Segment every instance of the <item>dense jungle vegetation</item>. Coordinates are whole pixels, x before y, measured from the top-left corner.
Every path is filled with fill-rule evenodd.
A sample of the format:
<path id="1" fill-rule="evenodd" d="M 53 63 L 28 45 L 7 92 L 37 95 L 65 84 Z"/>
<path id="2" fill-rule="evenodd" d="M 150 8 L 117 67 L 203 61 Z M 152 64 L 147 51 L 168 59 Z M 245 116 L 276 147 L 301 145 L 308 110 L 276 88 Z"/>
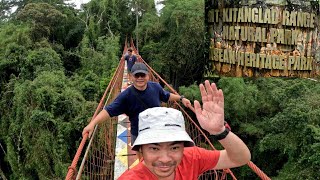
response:
<path id="1" fill-rule="evenodd" d="M 170 83 L 188 98 L 201 100 L 197 84 L 203 81 L 204 68 L 206 61 L 203 55 L 206 51 L 204 19 L 204 0 L 164 0 L 165 7 L 158 14 L 153 0 L 92 0 L 80 10 L 62 0 L 6 0 L 0 2 L 0 179 L 63 179 L 78 147 L 83 127 L 87 124 L 120 59 L 125 38 L 133 36 L 137 33 L 139 38 L 139 51 L 143 58 Z M 252 161 L 273 179 L 283 180 L 302 179 L 319 179 L 320 159 L 320 82 L 306 79 L 262 78 L 253 79 L 237 78 L 222 78 L 217 80 L 218 87 L 224 90 L 226 118 L 235 133 L 239 135 L 248 145 L 252 153 Z M 233 170 L 238 179 L 257 179 L 256 175 L 247 167 Z M 138 6 L 139 27 L 136 27 L 136 10 Z M 10 10 L 14 7 L 15 11 Z"/>

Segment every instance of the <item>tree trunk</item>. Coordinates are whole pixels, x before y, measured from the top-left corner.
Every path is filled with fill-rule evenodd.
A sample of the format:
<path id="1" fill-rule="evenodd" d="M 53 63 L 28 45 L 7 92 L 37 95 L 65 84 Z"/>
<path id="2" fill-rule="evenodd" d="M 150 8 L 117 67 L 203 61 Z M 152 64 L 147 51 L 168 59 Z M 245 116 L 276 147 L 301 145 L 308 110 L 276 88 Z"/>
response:
<path id="1" fill-rule="evenodd" d="M 0 166 L 0 176 L 3 180 L 7 180 L 7 177 L 6 179 L 5 175 L 2 170 Z"/>

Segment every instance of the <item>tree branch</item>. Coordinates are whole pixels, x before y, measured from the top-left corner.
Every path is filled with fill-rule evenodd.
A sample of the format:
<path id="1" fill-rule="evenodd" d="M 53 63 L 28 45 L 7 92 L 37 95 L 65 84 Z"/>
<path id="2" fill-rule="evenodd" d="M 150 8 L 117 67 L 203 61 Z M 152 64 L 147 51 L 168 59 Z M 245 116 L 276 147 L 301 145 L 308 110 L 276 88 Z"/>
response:
<path id="1" fill-rule="evenodd" d="M 6 180 L 7 180 L 7 179 L 3 171 L 2 170 L 0 165 L 0 175 L 1 179 Z"/>
<path id="2" fill-rule="evenodd" d="M 4 153 L 5 156 L 6 154 L 6 153 L 1 143 L 0 142 L 0 146 L 2 150 Z"/>

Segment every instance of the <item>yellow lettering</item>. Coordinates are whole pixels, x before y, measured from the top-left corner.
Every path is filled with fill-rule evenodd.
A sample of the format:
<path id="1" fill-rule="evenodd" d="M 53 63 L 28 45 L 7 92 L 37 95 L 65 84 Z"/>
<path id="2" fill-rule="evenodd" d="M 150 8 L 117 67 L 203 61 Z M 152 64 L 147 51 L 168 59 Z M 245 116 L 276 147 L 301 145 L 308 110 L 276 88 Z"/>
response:
<path id="1" fill-rule="evenodd" d="M 235 51 L 229 50 L 228 52 L 229 56 L 229 60 L 230 64 L 235 64 Z"/>
<path id="2" fill-rule="evenodd" d="M 298 12 L 297 15 L 297 24 L 295 24 L 299 27 L 303 27 L 304 23 L 304 19 L 303 21 L 304 17 L 304 16 L 303 12 Z"/>
<path id="3" fill-rule="evenodd" d="M 291 45 L 292 42 L 291 41 L 292 39 L 291 30 L 287 30 L 287 28 L 284 33 L 285 33 L 284 38 L 284 44 Z"/>
<path id="4" fill-rule="evenodd" d="M 300 57 L 298 56 L 295 57 L 295 61 L 294 65 L 293 70 L 300 70 Z"/>
<path id="5" fill-rule="evenodd" d="M 223 22 L 229 22 L 228 13 L 228 8 L 224 8 L 223 11 Z"/>
<path id="6" fill-rule="evenodd" d="M 255 42 L 262 42 L 261 31 L 261 27 L 257 27 L 256 29 L 255 38 Z"/>
<path id="7" fill-rule="evenodd" d="M 248 27 L 244 26 L 246 27 L 242 26 L 241 27 L 241 40 L 243 41 L 247 41 L 248 39 L 248 34 L 247 36 L 248 32 Z"/>
<path id="8" fill-rule="evenodd" d="M 289 23 L 289 18 L 290 14 L 289 16 L 289 11 L 285 11 L 287 10 L 283 11 L 283 18 L 282 25 L 289 25 L 290 21 Z"/>
<path id="9" fill-rule="evenodd" d="M 292 26 L 296 26 L 296 19 L 297 13 L 298 12 L 292 11 L 290 16 L 290 20 L 289 25 Z"/>
<path id="10" fill-rule="evenodd" d="M 259 19 L 258 18 L 258 9 L 256 8 L 252 8 L 251 12 L 252 10 L 252 22 L 254 23 L 258 23 Z"/>
<path id="11" fill-rule="evenodd" d="M 235 40 L 235 35 L 234 26 L 230 26 L 229 29 L 229 40 Z"/>
<path id="12" fill-rule="evenodd" d="M 239 52 L 238 51 L 237 56 L 238 65 L 244 66 L 244 52 Z"/>
<path id="13" fill-rule="evenodd" d="M 265 20 L 264 18 L 264 23 L 271 24 L 272 24 L 271 16 L 271 12 L 270 9 L 265 9 L 265 16 L 264 14 Z"/>
<path id="14" fill-rule="evenodd" d="M 260 54 L 260 68 L 263 69 L 265 68 L 265 63 L 266 55 L 264 54 Z"/>
<path id="15" fill-rule="evenodd" d="M 309 13 L 304 13 L 305 15 L 305 16 L 304 20 L 305 18 L 304 23 L 304 27 L 309 27 L 310 23 L 309 25 L 310 15 Z"/>
<path id="16" fill-rule="evenodd" d="M 244 18 L 245 22 L 251 22 L 251 8 L 249 8 L 245 7 L 244 10 Z"/>
<path id="17" fill-rule="evenodd" d="M 311 28 L 314 28 L 315 14 L 312 13 L 310 19 L 310 24 L 309 24 Z"/>
<path id="18" fill-rule="evenodd" d="M 243 8 L 239 8 L 238 15 L 238 22 L 245 22 L 244 17 L 244 13 L 243 15 L 244 11 L 243 13 Z"/>
<path id="19" fill-rule="evenodd" d="M 271 69 L 272 68 L 272 64 L 271 55 L 267 55 L 265 63 L 265 68 L 267 69 Z"/>
<path id="20" fill-rule="evenodd" d="M 289 59 L 288 64 L 288 70 L 292 70 L 293 69 L 292 66 L 293 65 L 295 64 L 295 57 L 293 56 L 289 56 L 288 59 Z"/>
<path id="21" fill-rule="evenodd" d="M 234 27 L 235 29 L 235 40 L 239 40 L 240 38 L 240 31 L 239 33 L 240 29 L 240 26 L 236 26 Z"/>
<path id="22" fill-rule="evenodd" d="M 273 28 L 270 28 L 270 42 L 273 43 L 275 42 L 275 38 L 277 37 L 277 29 Z"/>
<path id="23" fill-rule="evenodd" d="M 284 29 L 276 29 L 278 30 L 277 43 L 284 43 Z"/>
<path id="24" fill-rule="evenodd" d="M 278 23 L 279 11 L 276 9 L 272 9 L 271 12 L 272 24 L 277 24 Z"/>
<path id="25" fill-rule="evenodd" d="M 300 70 L 307 70 L 306 68 L 307 64 L 307 60 L 306 57 L 301 57 Z"/>
<path id="26" fill-rule="evenodd" d="M 226 40 L 227 39 L 229 39 L 229 26 L 223 26 L 223 29 L 222 38 Z"/>
<path id="27" fill-rule="evenodd" d="M 273 55 L 272 58 L 272 69 L 279 69 L 279 56 Z"/>
<path id="28" fill-rule="evenodd" d="M 279 67 L 277 67 L 281 70 L 284 70 L 285 68 L 285 56 L 280 56 L 279 61 Z"/>

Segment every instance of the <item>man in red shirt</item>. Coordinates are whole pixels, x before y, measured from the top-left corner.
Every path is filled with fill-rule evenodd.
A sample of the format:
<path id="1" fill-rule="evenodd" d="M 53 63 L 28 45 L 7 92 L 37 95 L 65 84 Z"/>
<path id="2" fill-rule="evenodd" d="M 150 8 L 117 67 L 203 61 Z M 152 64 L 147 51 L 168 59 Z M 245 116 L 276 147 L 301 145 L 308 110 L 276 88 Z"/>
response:
<path id="1" fill-rule="evenodd" d="M 198 101 L 194 101 L 195 112 L 198 120 L 202 128 L 209 132 L 213 138 L 218 141 L 226 149 L 222 150 L 208 150 L 194 146 L 194 143 L 185 130 L 184 118 L 181 112 L 175 109 L 162 107 L 156 107 L 147 109 L 139 114 L 139 133 L 137 138 L 133 145 L 132 149 L 142 153 L 143 159 L 140 163 L 133 168 L 127 171 L 120 176 L 119 180 L 135 180 L 139 179 L 148 180 L 193 180 L 198 179 L 199 175 L 211 169 L 226 169 L 241 166 L 249 162 L 251 155 L 248 148 L 241 139 L 226 128 L 224 124 L 224 99 L 222 89 L 218 90 L 214 82 L 210 85 L 209 81 L 205 81 L 205 85 L 199 84 L 203 104 L 202 108 Z"/>

